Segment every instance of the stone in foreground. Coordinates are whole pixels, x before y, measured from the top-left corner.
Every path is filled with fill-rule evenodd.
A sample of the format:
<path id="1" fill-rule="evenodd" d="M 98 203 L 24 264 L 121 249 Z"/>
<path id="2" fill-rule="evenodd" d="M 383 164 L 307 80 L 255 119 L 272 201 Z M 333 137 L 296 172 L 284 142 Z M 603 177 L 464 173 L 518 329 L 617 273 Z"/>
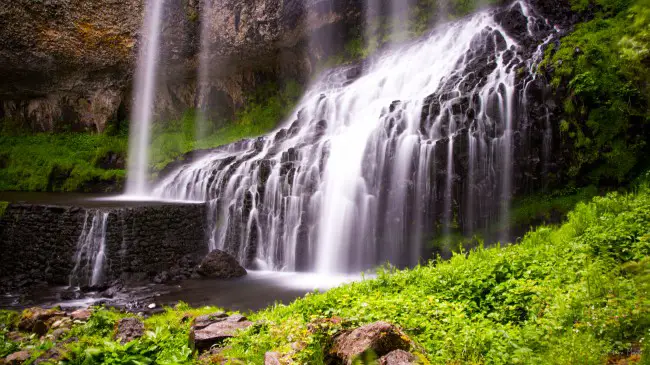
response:
<path id="1" fill-rule="evenodd" d="M 197 272 L 202 276 L 212 278 L 222 278 L 224 279 L 242 277 L 248 272 L 238 263 L 236 259 L 224 251 L 218 250 L 214 250 L 206 256 L 198 267 Z"/>
<path id="2" fill-rule="evenodd" d="M 22 364 L 29 359 L 31 355 L 28 351 L 21 351 L 10 354 L 6 357 L 4 361 L 8 364 L 11 365 L 15 365 Z"/>
<path id="3" fill-rule="evenodd" d="M 195 330 L 199 330 L 204 328 L 214 323 L 219 322 L 225 320 L 229 316 L 224 312 L 217 312 L 212 314 L 202 315 L 195 318 L 193 322 L 192 328 Z"/>
<path id="4" fill-rule="evenodd" d="M 379 361 L 379 365 L 413 365 L 418 364 L 416 357 L 412 354 L 403 350 L 395 350 L 380 358 Z"/>
<path id="5" fill-rule="evenodd" d="M 277 352 L 266 352 L 264 358 L 264 365 L 281 365 L 280 356 Z"/>
<path id="6" fill-rule="evenodd" d="M 124 318 L 119 321 L 117 325 L 117 330 L 115 335 L 115 339 L 120 341 L 123 344 L 127 343 L 141 337 L 144 333 L 144 324 L 140 319 L 133 317 Z"/>
<path id="7" fill-rule="evenodd" d="M 404 350 L 408 351 L 411 347 L 411 343 L 408 337 L 394 325 L 380 321 L 360 327 L 350 332 L 344 332 L 336 337 L 332 348 L 330 354 L 341 360 L 346 364 L 353 364 L 356 359 L 364 355 L 373 354 L 378 357 L 386 355 L 396 350 Z"/>
<path id="8" fill-rule="evenodd" d="M 246 329 L 252 325 L 252 323 L 244 318 L 242 319 L 236 316 L 236 320 L 234 320 L 219 318 L 217 322 L 211 324 L 206 327 L 199 329 L 193 327 L 190 333 L 190 345 L 192 346 L 200 352 L 210 349 L 214 345 L 221 343 L 225 339 L 233 337 L 238 330 Z"/>
<path id="9" fill-rule="evenodd" d="M 80 310 L 73 311 L 70 315 L 73 320 L 85 321 L 89 320 L 92 314 L 91 310 L 87 309 L 78 309 Z"/>

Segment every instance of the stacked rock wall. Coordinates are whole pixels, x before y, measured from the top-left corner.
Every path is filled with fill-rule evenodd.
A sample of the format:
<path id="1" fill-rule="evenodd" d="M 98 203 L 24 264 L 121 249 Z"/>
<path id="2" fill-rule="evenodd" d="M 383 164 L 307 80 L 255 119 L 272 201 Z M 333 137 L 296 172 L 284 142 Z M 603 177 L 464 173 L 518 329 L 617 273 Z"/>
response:
<path id="1" fill-rule="evenodd" d="M 196 261 L 208 252 L 205 240 L 205 206 L 201 204 L 175 204 L 121 208 L 100 209 L 108 213 L 105 250 L 106 261 L 103 278 L 105 282 L 120 279 L 128 280 L 149 278 L 174 267 L 184 260 Z M 0 251 L 2 255 L 0 262 L 0 288 L 6 290 L 41 283 L 56 285 L 67 285 L 74 267 L 78 241 L 88 217 L 95 209 L 39 205 L 11 204 L 0 221 Z"/>

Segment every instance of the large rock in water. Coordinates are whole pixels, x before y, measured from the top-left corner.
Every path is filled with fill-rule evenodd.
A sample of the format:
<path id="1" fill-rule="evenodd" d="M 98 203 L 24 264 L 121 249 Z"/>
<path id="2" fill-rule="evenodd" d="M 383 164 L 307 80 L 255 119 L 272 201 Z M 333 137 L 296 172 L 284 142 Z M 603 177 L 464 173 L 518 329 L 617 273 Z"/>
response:
<path id="1" fill-rule="evenodd" d="M 368 354 L 373 354 L 379 358 L 396 350 L 401 350 L 408 351 L 411 347 L 411 343 L 408 337 L 399 329 L 395 326 L 385 322 L 380 321 L 362 326 L 350 332 L 346 332 L 335 338 L 330 354 L 341 360 L 346 364 L 353 364 L 356 359 Z"/>
<path id="2" fill-rule="evenodd" d="M 213 278 L 234 278 L 246 275 L 246 271 L 238 262 L 235 258 L 223 251 L 219 250 L 214 250 L 207 255 L 202 261 L 200 265 L 198 266 L 197 271 L 201 276 Z"/>

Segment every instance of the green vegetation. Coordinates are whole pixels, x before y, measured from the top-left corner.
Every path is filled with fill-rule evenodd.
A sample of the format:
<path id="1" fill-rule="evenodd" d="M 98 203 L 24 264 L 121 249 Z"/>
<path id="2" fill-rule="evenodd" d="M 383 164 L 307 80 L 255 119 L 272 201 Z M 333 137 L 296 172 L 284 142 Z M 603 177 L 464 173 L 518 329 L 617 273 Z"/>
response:
<path id="1" fill-rule="evenodd" d="M 128 147 L 128 130 L 121 130 L 98 134 L 72 133 L 50 134 L 0 134 L 0 191 L 52 191 L 57 192 L 80 191 L 120 191 L 124 181 L 126 173 L 124 169 Z M 245 138 L 257 136 L 268 132 L 277 126 L 292 108 L 300 95 L 301 90 L 298 84 L 289 81 L 279 92 L 277 86 L 270 84 L 260 88 L 256 94 L 247 98 L 246 107 L 238 113 L 234 121 L 223 123 L 224 127 L 209 131 L 207 137 L 194 141 L 196 112 L 191 110 L 184 114 L 182 118 L 168 123 L 153 131 L 154 138 L 152 142 L 151 157 L 151 167 L 153 171 L 158 171 L 179 156 L 192 150 L 215 147 Z"/>
<path id="2" fill-rule="evenodd" d="M 9 203 L 5 201 L 0 201 L 0 219 L 3 216 Z"/>
<path id="3" fill-rule="evenodd" d="M 644 164 L 648 161 L 639 161 L 639 157 L 648 151 L 646 140 L 648 133 L 650 90 L 650 70 L 647 66 L 650 59 L 650 0 L 573 0 L 574 10 L 583 11 L 591 8 L 595 9 L 595 16 L 593 20 L 577 25 L 574 32 L 563 38 L 558 49 L 548 48 L 543 67 L 553 75 L 552 83 L 555 87 L 567 89 L 564 104 L 565 118 L 559 125 L 562 134 L 572 145 L 573 159 L 569 174 L 582 183 L 597 184 L 601 182 L 617 183 L 629 179 L 640 163 Z"/>
<path id="4" fill-rule="evenodd" d="M 127 147 L 127 140 L 125 136 L 94 135 L 77 133 L 64 133 L 62 134 L 9 135 L 0 135 L 0 190 L 7 191 L 83 191 L 105 184 L 109 186 L 120 186 L 126 174 L 123 169 L 102 169 L 103 162 L 109 154 L 123 154 Z"/>
<path id="5" fill-rule="evenodd" d="M 510 216 L 510 226 L 517 227 L 534 223 L 555 223 L 562 220 L 578 203 L 587 201 L 598 194 L 598 189 L 594 186 L 588 186 L 583 188 L 567 188 L 547 193 L 541 193 L 525 196 L 514 201 Z"/>
<path id="6" fill-rule="evenodd" d="M 189 110 L 180 120 L 170 123 L 163 128 L 154 132 L 151 157 L 153 171 L 159 171 L 182 154 L 195 150 L 216 147 L 237 141 L 246 138 L 255 137 L 270 132 L 290 113 L 301 94 L 302 88 L 295 82 L 288 82 L 280 89 L 274 84 L 267 84 L 258 88 L 255 95 L 249 96 L 246 101 L 246 106 L 242 111 L 238 112 L 234 121 L 229 123 L 220 123 L 223 127 L 205 131 L 206 135 L 197 140 L 195 136 L 196 130 L 197 110 Z"/>
<path id="7" fill-rule="evenodd" d="M 452 0 L 445 2 L 438 0 L 419 0 L 409 8 L 409 25 L 403 34 L 394 34 L 391 28 L 391 17 L 379 16 L 369 20 L 372 23 L 365 25 L 363 24 L 351 30 L 349 38 L 338 53 L 329 57 L 317 67 L 318 71 L 349 63 L 357 62 L 372 55 L 387 44 L 403 42 L 420 37 L 434 25 L 441 22 L 461 18 L 483 7 L 505 3 L 505 0 Z M 364 34 L 370 29 L 372 34 Z"/>
<path id="8" fill-rule="evenodd" d="M 294 355 L 294 359 L 309 363 L 320 363 L 329 340 L 328 332 L 338 328 L 328 328 L 322 334 L 307 331 L 308 324 L 324 318 L 342 317 L 344 328 L 379 320 L 397 323 L 425 349 L 432 363 L 548 364 L 600 364 L 620 356 L 625 357 L 645 345 L 642 341 L 650 329 L 650 274 L 650 190 L 646 185 L 633 194 L 612 193 L 604 197 L 597 197 L 589 204 L 580 203 L 561 227 L 542 227 L 528 234 L 519 245 L 475 250 L 469 253 L 461 252 L 448 261 L 438 262 L 406 271 L 383 271 L 374 279 L 341 287 L 319 295 L 310 295 L 287 306 L 277 306 L 255 315 L 255 319 L 264 321 L 265 325 L 247 332 L 232 341 L 225 354 L 258 364 L 265 351 L 291 352 L 291 343 L 303 344 L 303 350 Z"/>
<path id="9" fill-rule="evenodd" d="M 380 271 L 376 278 L 339 287 L 322 294 L 311 294 L 288 305 L 276 305 L 249 316 L 256 324 L 229 341 L 220 356 L 251 364 L 261 364 L 266 351 L 277 351 L 298 363 L 323 364 L 334 334 L 341 330 L 380 320 L 397 324 L 422 348 L 431 363 L 462 364 L 600 364 L 625 360 L 631 364 L 646 361 L 650 321 L 650 186 L 645 182 L 631 193 L 612 193 L 578 205 L 569 215 L 566 223 L 558 227 L 545 226 L 531 232 L 517 245 L 459 252 L 446 262 L 438 260 L 410 270 L 398 271 L 389 268 Z M 123 346 L 111 339 L 116 320 L 129 315 L 106 309 L 97 309 L 88 323 L 74 327 L 68 336 L 78 337 L 78 341 L 64 345 L 65 364 L 107 363 L 112 364 L 184 364 L 198 361 L 187 345 L 189 322 L 183 318 L 216 311 L 212 307 L 194 310 L 182 304 L 145 320 L 146 336 Z M 31 338 L 19 345 L 7 339 L 8 324 L 16 318 L 11 313 L 0 315 L 0 334 L 4 339 L 1 350 L 7 353 L 26 346 L 33 351 L 32 359 L 54 345 L 46 339 Z"/>

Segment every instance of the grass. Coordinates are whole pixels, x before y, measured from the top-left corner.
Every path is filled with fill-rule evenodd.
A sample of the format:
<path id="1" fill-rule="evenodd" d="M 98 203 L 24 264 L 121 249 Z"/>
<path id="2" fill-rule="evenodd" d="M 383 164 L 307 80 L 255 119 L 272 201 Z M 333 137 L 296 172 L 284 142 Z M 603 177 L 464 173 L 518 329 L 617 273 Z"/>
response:
<path id="1" fill-rule="evenodd" d="M 390 268 L 380 270 L 376 278 L 342 286 L 321 294 L 315 292 L 288 305 L 275 305 L 249 316 L 256 324 L 229 341 L 220 356 L 248 364 L 261 364 L 266 351 L 276 351 L 295 363 L 324 364 L 334 334 L 342 330 L 381 320 L 397 324 L 418 344 L 429 363 L 460 364 L 602 364 L 625 360 L 629 363 L 647 363 L 650 347 L 647 342 L 650 331 L 650 188 L 644 182 L 631 193 L 613 193 L 578 204 L 561 226 L 544 226 L 528 233 L 519 244 L 457 252 L 450 260 L 437 260 L 409 270 L 398 271 Z M 98 309 L 87 324 L 77 326 L 69 333 L 79 341 L 64 346 L 67 355 L 64 364 L 104 363 L 109 364 L 189 364 L 199 361 L 187 345 L 189 323 L 184 317 L 215 311 L 215 308 L 192 309 L 182 304 L 145 320 L 147 334 L 141 339 L 122 346 L 111 339 L 115 322 L 127 314 L 108 309 Z M 3 348 L 12 350 L 29 345 L 36 354 L 53 345 L 45 340 L 33 339 L 27 344 L 16 344 L 6 340 Z M 0 325 L 0 336 L 6 336 L 7 325 Z"/>

